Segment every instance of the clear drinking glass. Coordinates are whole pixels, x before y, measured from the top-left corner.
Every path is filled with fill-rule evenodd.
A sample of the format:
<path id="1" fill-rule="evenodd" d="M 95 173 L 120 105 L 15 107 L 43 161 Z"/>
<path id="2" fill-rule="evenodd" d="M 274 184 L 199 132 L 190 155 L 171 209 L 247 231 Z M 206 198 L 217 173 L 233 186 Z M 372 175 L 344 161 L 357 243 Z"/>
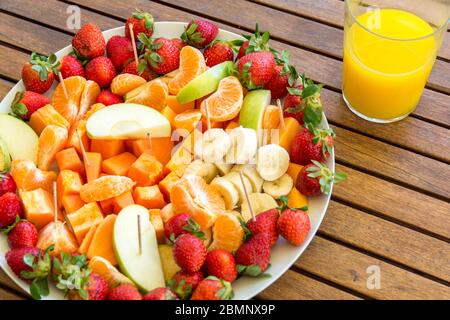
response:
<path id="1" fill-rule="evenodd" d="M 446 32 L 450 14 L 450 0 L 345 0 L 344 49 L 343 78 L 343 97 L 350 110 L 364 119 L 375 122 L 386 123 L 401 120 L 414 111 L 418 103 Z"/>

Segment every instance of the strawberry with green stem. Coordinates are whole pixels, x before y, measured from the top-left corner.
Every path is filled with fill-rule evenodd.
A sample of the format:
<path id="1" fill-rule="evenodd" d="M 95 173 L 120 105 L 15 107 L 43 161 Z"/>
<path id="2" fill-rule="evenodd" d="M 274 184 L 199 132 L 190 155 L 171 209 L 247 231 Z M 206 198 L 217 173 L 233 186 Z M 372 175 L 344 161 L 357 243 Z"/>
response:
<path id="1" fill-rule="evenodd" d="M 211 44 L 206 47 L 203 53 L 205 58 L 207 66 L 212 67 L 223 62 L 228 61 L 233 61 L 234 55 L 243 41 L 241 40 L 224 41 L 220 40 L 214 40 Z"/>
<path id="2" fill-rule="evenodd" d="M 179 297 L 184 300 L 189 298 L 198 285 L 204 278 L 203 273 L 199 271 L 191 273 L 183 271 L 178 271 L 173 277 L 173 278 L 168 281 L 168 285 L 177 295 Z"/>
<path id="3" fill-rule="evenodd" d="M 274 56 L 272 52 L 264 51 L 259 51 L 247 54 L 238 60 L 237 65 L 237 71 L 235 71 L 236 74 L 240 79 L 242 83 L 247 89 L 251 90 L 263 88 L 271 79 L 275 71 L 276 64 Z"/>
<path id="4" fill-rule="evenodd" d="M 307 213 L 307 207 L 299 208 L 300 209 L 289 207 L 288 205 L 288 201 L 287 197 L 283 196 L 280 200 L 284 203 L 280 206 L 281 214 L 278 220 L 277 224 L 277 228 L 282 237 L 283 237 L 290 243 L 297 246 L 301 245 L 305 240 L 311 228 L 311 223 L 309 217 Z"/>
<path id="5" fill-rule="evenodd" d="M 233 298 L 234 294 L 231 284 L 227 281 L 218 278 L 214 276 L 209 276 L 200 282 L 192 295 L 191 300 L 229 300 Z"/>
<path id="6" fill-rule="evenodd" d="M 131 39 L 130 29 L 130 25 L 134 26 L 133 27 L 133 33 L 136 40 L 138 39 L 138 35 L 141 33 L 145 34 L 148 37 L 152 37 L 154 30 L 154 19 L 152 15 L 139 9 L 135 9 L 131 16 L 127 20 L 125 26 L 125 36 L 129 39 Z"/>
<path id="7" fill-rule="evenodd" d="M 265 86 L 265 89 L 270 90 L 272 98 L 275 99 L 282 98 L 288 94 L 287 88 L 295 85 L 298 78 L 299 80 L 299 75 L 296 69 L 293 65 L 290 65 L 290 59 L 289 54 L 285 49 L 281 53 L 275 50 L 272 50 L 275 56 L 275 60 L 277 64 L 275 71 L 272 77 L 269 81 Z"/>
<path id="8" fill-rule="evenodd" d="M 238 60 L 245 55 L 252 52 L 263 51 L 269 51 L 273 50 L 269 47 L 270 33 L 266 31 L 261 33 L 259 29 L 259 25 L 256 23 L 254 34 L 250 35 L 242 35 L 246 40 L 241 44 L 237 57 Z"/>
<path id="9" fill-rule="evenodd" d="M 22 69 L 22 74 L 21 74 L 26 90 L 32 91 L 40 94 L 44 93 L 50 88 L 53 83 L 55 76 L 58 72 L 59 63 L 55 54 L 51 53 L 48 57 L 44 55 L 39 55 L 34 52 L 31 55 L 29 62 L 25 63 Z"/>
<path id="10" fill-rule="evenodd" d="M 329 194 L 333 183 L 339 183 L 343 181 L 347 178 L 347 175 L 344 173 L 333 172 L 324 164 L 314 160 L 311 161 L 313 162 L 303 167 L 298 176 L 296 182 L 296 188 L 303 194 L 307 196 L 317 196 L 322 193 Z"/>
<path id="11" fill-rule="evenodd" d="M 44 95 L 31 91 L 18 91 L 15 96 L 13 101 L 11 105 L 11 114 L 24 120 L 29 120 L 32 114 L 39 109 L 46 105 L 50 103 L 50 99 Z"/>
<path id="12" fill-rule="evenodd" d="M 303 165 L 307 165 L 313 160 L 323 162 L 330 156 L 334 143 L 335 133 L 331 128 L 327 129 L 322 129 L 314 127 L 311 123 L 307 123 L 305 128 L 301 128 L 294 137 L 290 150 L 291 161 L 297 164 Z"/>
<path id="13" fill-rule="evenodd" d="M 142 44 L 140 51 L 141 53 L 140 58 L 144 58 L 144 61 L 139 64 L 138 71 L 144 70 L 147 64 L 152 71 L 159 75 L 164 75 L 179 68 L 180 56 L 180 48 L 178 44 L 171 39 L 163 38 L 151 39 L 142 33 L 138 36 Z"/>
<path id="14" fill-rule="evenodd" d="M 217 25 L 209 21 L 202 19 L 196 19 L 190 21 L 185 30 L 181 36 L 181 39 L 186 43 L 195 47 L 200 48 L 205 48 L 216 38 L 218 33 L 218 29 Z"/>

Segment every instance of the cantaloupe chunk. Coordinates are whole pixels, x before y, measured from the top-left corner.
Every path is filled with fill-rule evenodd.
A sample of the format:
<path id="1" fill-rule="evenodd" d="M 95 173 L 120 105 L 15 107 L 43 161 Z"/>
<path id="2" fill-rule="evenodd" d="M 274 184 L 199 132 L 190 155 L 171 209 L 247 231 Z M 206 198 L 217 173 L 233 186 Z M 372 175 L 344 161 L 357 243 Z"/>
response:
<path id="1" fill-rule="evenodd" d="M 165 202 L 164 197 L 158 186 L 154 185 L 155 186 L 141 187 L 136 187 L 133 193 L 133 197 L 136 204 L 142 205 L 148 209 L 160 209 L 165 206 Z"/>
<path id="2" fill-rule="evenodd" d="M 301 208 L 308 205 L 308 199 L 305 195 L 301 194 L 299 190 L 294 187 L 288 195 L 288 205 L 293 208 Z"/>
<path id="3" fill-rule="evenodd" d="M 39 136 L 43 130 L 49 125 L 57 125 L 69 129 L 70 123 L 51 105 L 49 104 L 37 110 L 31 115 L 29 124 L 34 130 Z"/>
<path id="4" fill-rule="evenodd" d="M 191 134 L 185 135 L 186 131 L 174 131 L 173 136 L 175 139 L 177 134 L 179 134 L 179 143 L 175 147 L 172 153 L 172 155 L 169 161 L 166 165 L 164 169 L 164 174 L 167 174 L 171 172 L 175 172 L 180 178 L 183 175 L 186 168 L 193 160 L 194 150 L 195 143 L 196 143 L 202 138 L 202 134 L 199 130 L 195 129 Z"/>
<path id="5" fill-rule="evenodd" d="M 177 114 L 169 107 L 167 106 L 161 110 L 161 114 L 163 115 L 168 119 L 171 126 L 173 128 L 175 127 L 174 120 Z"/>
<path id="6" fill-rule="evenodd" d="M 62 205 L 62 196 L 71 194 L 75 194 L 75 195 L 79 194 L 82 185 L 82 181 L 80 176 L 78 172 L 73 171 L 69 170 L 62 170 L 59 174 L 56 181 L 58 201 L 59 207 L 63 206 Z"/>
<path id="7" fill-rule="evenodd" d="M 29 191 L 21 191 L 20 194 L 26 219 L 35 225 L 38 230 L 42 228 L 54 219 L 54 207 L 51 193 L 41 188 L 35 190 Z"/>
<path id="8" fill-rule="evenodd" d="M 295 184 L 298 175 L 303 167 L 302 165 L 296 164 L 291 162 L 289 165 L 288 169 L 286 173 L 293 179 L 294 183 Z"/>
<path id="9" fill-rule="evenodd" d="M 85 170 L 86 178 L 87 182 L 90 182 L 100 177 L 102 160 L 102 156 L 100 153 L 94 152 L 86 152 L 86 158 L 84 161 Z"/>
<path id="10" fill-rule="evenodd" d="M 195 101 L 190 102 L 186 104 L 180 104 L 176 98 L 176 95 L 168 95 L 166 99 L 166 102 L 167 106 L 171 108 L 176 114 L 181 113 L 184 111 L 190 110 L 195 108 Z"/>
<path id="11" fill-rule="evenodd" d="M 103 219 L 102 211 L 96 202 L 92 202 L 86 204 L 82 207 L 76 211 L 69 214 L 67 216 L 72 226 L 77 239 L 80 244 L 87 233 L 92 226 L 100 223 Z"/>
<path id="12" fill-rule="evenodd" d="M 169 202 L 170 200 L 170 193 L 173 186 L 178 182 L 180 178 L 175 172 L 171 172 L 162 179 L 158 184 L 159 188 L 163 195 L 165 200 Z"/>
<path id="13" fill-rule="evenodd" d="M 280 120 L 279 109 L 277 106 L 272 105 L 268 105 L 265 109 L 263 117 L 262 125 L 262 129 L 275 129 L 279 127 Z"/>
<path id="14" fill-rule="evenodd" d="M 123 140 L 107 140 L 93 139 L 92 141 L 91 139 L 90 151 L 92 152 L 96 152 L 101 153 L 103 159 L 107 159 L 119 154 L 125 152 L 125 144 Z"/>
<path id="15" fill-rule="evenodd" d="M 143 153 L 146 152 L 156 157 L 156 159 L 164 165 L 170 160 L 171 156 L 171 152 L 174 146 L 174 144 L 171 137 L 165 137 L 161 138 L 151 138 L 151 142 L 147 139 L 140 139 L 132 141 L 132 151 L 135 156 L 138 157 Z"/>
<path id="16" fill-rule="evenodd" d="M 143 153 L 133 164 L 130 168 L 128 172 L 128 177 L 135 181 L 138 186 L 149 186 L 157 184 L 162 178 L 163 165 L 153 156 L 147 153 Z"/>
<path id="17" fill-rule="evenodd" d="M 133 163 L 136 161 L 136 157 L 132 154 L 128 152 L 123 153 L 119 154 L 102 161 L 101 168 L 103 172 L 113 175 L 127 175 L 128 171 Z"/>
<path id="18" fill-rule="evenodd" d="M 114 198 L 103 200 L 98 202 L 102 210 L 104 216 L 114 213 Z"/>
<path id="19" fill-rule="evenodd" d="M 114 225 L 117 215 L 113 214 L 110 214 L 103 219 L 98 226 L 87 252 L 87 256 L 90 260 L 95 256 L 99 256 L 104 258 L 110 262 L 111 264 L 116 266 L 118 264 L 114 253 L 113 244 L 113 233 Z"/>
<path id="20" fill-rule="evenodd" d="M 74 147 L 80 157 L 82 157 L 82 151 L 79 139 L 78 138 L 77 129 L 79 134 L 85 150 L 87 153 L 89 150 L 90 144 L 90 140 L 88 136 L 87 135 L 85 125 L 86 121 L 85 120 L 81 120 L 79 121 L 73 125 L 69 131 L 69 135 L 67 145 L 67 147 Z"/>
<path id="21" fill-rule="evenodd" d="M 85 202 L 82 200 L 78 194 L 70 194 L 66 195 L 61 196 L 61 202 L 64 209 L 67 214 L 71 213 L 76 211 L 85 205 Z"/>
<path id="22" fill-rule="evenodd" d="M 230 121 L 225 128 L 225 131 L 229 132 L 230 131 L 235 128 L 236 128 L 240 126 L 238 122 Z"/>
<path id="23" fill-rule="evenodd" d="M 160 211 L 160 214 L 164 224 L 168 222 L 172 216 L 173 217 L 175 215 L 172 204 L 170 203 L 167 204 L 167 205 L 163 207 Z"/>
<path id="24" fill-rule="evenodd" d="M 158 244 L 162 244 L 165 243 L 165 236 L 163 220 L 162 221 L 160 210 L 158 209 L 152 209 L 150 210 L 149 211 L 149 215 L 150 221 L 152 224 L 155 230 L 156 235 Z"/>
<path id="25" fill-rule="evenodd" d="M 127 191 L 127 192 L 113 198 L 112 202 L 113 208 L 113 212 L 117 214 L 123 209 L 128 206 L 134 204 L 134 200 L 131 191 Z"/>
<path id="26" fill-rule="evenodd" d="M 92 241 L 94 235 L 98 226 L 98 224 L 95 225 L 91 226 L 89 230 L 85 236 L 78 249 L 78 252 L 81 254 L 86 254 Z"/>
<path id="27" fill-rule="evenodd" d="M 55 156 L 55 158 L 57 162 L 59 170 L 70 170 L 78 172 L 80 175 L 84 175 L 84 167 L 82 162 L 75 148 L 71 147 L 72 148 L 65 149 L 58 152 Z"/>
<path id="28" fill-rule="evenodd" d="M 285 127 L 284 129 L 280 128 L 279 141 L 279 145 L 284 148 L 289 152 L 293 140 L 295 136 L 299 131 L 301 127 L 299 123 L 296 119 L 291 117 L 286 117 L 288 118 L 284 118 Z"/>

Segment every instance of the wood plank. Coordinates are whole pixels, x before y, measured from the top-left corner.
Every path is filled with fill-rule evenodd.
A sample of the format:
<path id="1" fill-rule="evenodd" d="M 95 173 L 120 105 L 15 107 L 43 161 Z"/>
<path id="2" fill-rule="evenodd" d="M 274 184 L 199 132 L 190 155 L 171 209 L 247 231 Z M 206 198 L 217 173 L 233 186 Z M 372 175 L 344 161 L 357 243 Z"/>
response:
<path id="1" fill-rule="evenodd" d="M 446 300 L 450 299 L 450 288 L 444 285 L 375 258 L 366 255 L 333 242 L 317 236 L 313 240 L 306 250 L 295 264 L 299 268 L 308 272 L 370 297 L 377 299 L 435 299 Z M 367 273 L 367 268 L 371 266 L 379 266 L 381 275 L 380 289 L 369 289 L 367 285 L 368 277 L 374 273 Z"/>
<path id="2" fill-rule="evenodd" d="M 6 80 L 0 79 L 0 102 L 3 98 L 13 86 L 14 84 Z"/>
<path id="3" fill-rule="evenodd" d="M 24 298 L 9 291 L 3 290 L 5 289 L 0 288 L 0 300 L 24 300 Z"/>
<path id="4" fill-rule="evenodd" d="M 441 162 L 433 160 L 415 153 L 367 137 L 332 125 L 332 127 L 336 134 L 335 144 L 336 158 L 340 163 L 349 164 L 361 170 L 375 174 L 381 175 L 390 180 L 395 180 L 407 185 L 411 188 L 418 189 L 438 195 L 444 199 L 449 199 L 450 193 L 450 166 Z"/>
<path id="5" fill-rule="evenodd" d="M 290 270 L 289 270 L 268 288 L 259 294 L 256 298 L 266 300 L 355 300 L 359 299 L 358 297 L 306 276 Z"/>
<path id="6" fill-rule="evenodd" d="M 5 286 L 25 295 L 27 294 L 18 286 L 18 285 L 14 283 L 12 279 L 0 268 L 0 284 Z"/>
<path id="7" fill-rule="evenodd" d="M 389 182 L 364 173 L 341 165 L 337 165 L 335 170 L 348 173 L 348 180 L 335 186 L 333 190 L 333 198 L 352 204 L 352 206 L 380 214 L 385 217 L 401 222 L 418 229 L 425 230 L 431 233 L 450 239 L 450 203 L 426 195 Z"/>
<path id="8" fill-rule="evenodd" d="M 377 255 L 407 266 L 446 281 L 450 281 L 450 270 L 448 266 L 450 262 L 450 252 L 448 249 L 448 243 L 431 237 L 358 210 L 334 201 L 331 202 L 326 215 L 320 227 L 321 232 L 333 238 L 359 248 L 373 253 Z"/>
<path id="9" fill-rule="evenodd" d="M 21 78 L 21 72 L 23 64 L 27 62 L 29 58 L 29 55 L 6 46 L 0 45 L 0 56 L 2 57 L 0 60 L 0 73 L 1 75 L 17 81 Z"/>

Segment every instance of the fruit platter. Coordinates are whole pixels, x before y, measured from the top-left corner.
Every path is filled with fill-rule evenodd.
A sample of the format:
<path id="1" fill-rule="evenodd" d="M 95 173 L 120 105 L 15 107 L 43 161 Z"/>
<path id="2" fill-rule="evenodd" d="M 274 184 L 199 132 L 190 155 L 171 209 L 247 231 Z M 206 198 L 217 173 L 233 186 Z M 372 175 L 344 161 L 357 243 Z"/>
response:
<path id="1" fill-rule="evenodd" d="M 124 26 L 102 32 L 94 23 L 86 23 L 73 37 L 72 44 L 49 56 L 33 53 L 22 69 L 22 80 L 13 87 L 0 105 L 0 266 L 18 285 L 35 299 L 140 300 L 190 299 L 195 300 L 250 299 L 274 282 L 297 260 L 313 238 L 326 212 L 333 184 L 345 179 L 345 175 L 334 172 L 333 130 L 328 127 L 320 98 L 321 87 L 296 70 L 289 62 L 289 53 L 270 48 L 270 34 L 256 29 L 255 34 L 242 36 L 218 28 L 214 23 L 199 19 L 186 22 L 155 22 L 150 13 L 137 10 L 130 15 Z"/>

